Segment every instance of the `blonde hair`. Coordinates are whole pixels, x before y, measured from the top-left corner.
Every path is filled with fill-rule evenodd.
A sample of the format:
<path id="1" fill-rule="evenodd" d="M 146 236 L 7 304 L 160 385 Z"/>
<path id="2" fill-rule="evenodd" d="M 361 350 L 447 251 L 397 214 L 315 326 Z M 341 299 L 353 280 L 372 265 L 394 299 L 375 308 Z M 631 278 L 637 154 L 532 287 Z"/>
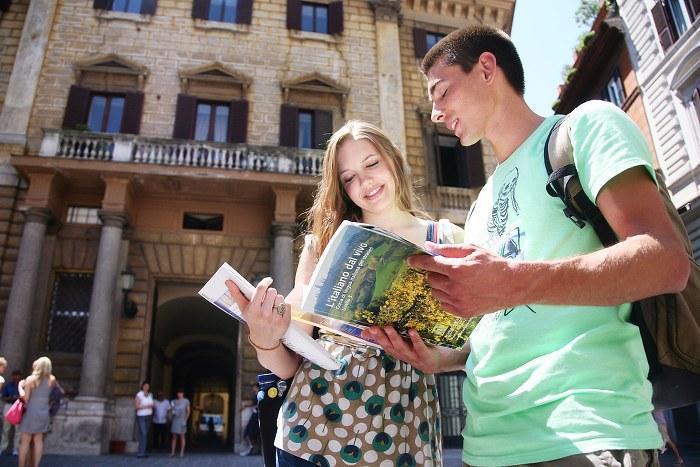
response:
<path id="1" fill-rule="evenodd" d="M 6 368 L 7 364 L 7 360 L 4 357 L 0 357 L 0 366 L 5 366 Z"/>
<path id="2" fill-rule="evenodd" d="M 331 237 L 343 220 L 362 221 L 362 210 L 349 198 L 344 189 L 338 173 L 337 162 L 337 154 L 343 143 L 348 139 L 357 140 L 365 139 L 373 145 L 387 164 L 395 182 L 396 190 L 396 201 L 400 209 L 415 215 L 427 216 L 417 208 L 413 187 L 410 181 L 410 170 L 405 158 L 399 149 L 379 127 L 363 121 L 350 120 L 332 135 L 329 139 L 323 161 L 323 171 L 321 181 L 312 206 L 307 213 L 308 232 L 313 236 L 314 253 L 319 256 L 329 242 Z"/>
<path id="3" fill-rule="evenodd" d="M 46 356 L 42 356 L 33 362 L 32 367 L 32 375 L 38 379 L 49 378 L 52 372 L 52 364 L 50 359 Z"/>

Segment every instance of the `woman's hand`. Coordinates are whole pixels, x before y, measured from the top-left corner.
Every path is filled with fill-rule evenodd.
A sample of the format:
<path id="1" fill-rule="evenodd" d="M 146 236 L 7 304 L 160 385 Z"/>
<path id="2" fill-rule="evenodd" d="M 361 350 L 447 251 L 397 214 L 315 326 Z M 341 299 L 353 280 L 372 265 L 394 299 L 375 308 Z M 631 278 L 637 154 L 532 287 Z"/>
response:
<path id="1" fill-rule="evenodd" d="M 468 345 L 463 349 L 427 346 L 416 330 L 412 329 L 408 331 L 411 340 L 404 339 L 392 326 L 379 327 L 373 326 L 362 332 L 362 336 L 370 339 L 382 346 L 385 352 L 393 357 L 410 364 L 425 373 L 436 373 L 463 368 L 468 352 Z"/>
<path id="2" fill-rule="evenodd" d="M 287 304 L 281 315 L 279 305 L 284 303 L 284 297 L 277 293 L 276 289 L 271 287 L 272 279 L 268 277 L 260 281 L 250 301 L 245 298 L 234 282 L 227 280 L 226 284 L 232 297 L 236 302 L 249 328 L 249 339 L 259 348 L 273 348 L 278 345 L 282 337 L 288 329 L 291 319 L 291 312 Z"/>

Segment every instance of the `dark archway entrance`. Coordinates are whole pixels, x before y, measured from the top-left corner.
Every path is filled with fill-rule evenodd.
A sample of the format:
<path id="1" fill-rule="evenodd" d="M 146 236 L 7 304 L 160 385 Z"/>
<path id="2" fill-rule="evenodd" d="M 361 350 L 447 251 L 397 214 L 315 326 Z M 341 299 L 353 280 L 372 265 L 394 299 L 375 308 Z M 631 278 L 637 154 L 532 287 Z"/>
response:
<path id="1" fill-rule="evenodd" d="M 177 389 L 182 389 L 191 403 L 192 413 L 188 425 L 188 450 L 233 450 L 239 421 L 236 410 L 240 387 L 237 377 L 240 360 L 238 353 L 238 322 L 217 309 L 196 294 L 201 284 L 159 283 L 157 287 L 157 303 L 153 319 L 149 372 L 154 392 L 163 391 L 167 399 L 175 398 Z"/>

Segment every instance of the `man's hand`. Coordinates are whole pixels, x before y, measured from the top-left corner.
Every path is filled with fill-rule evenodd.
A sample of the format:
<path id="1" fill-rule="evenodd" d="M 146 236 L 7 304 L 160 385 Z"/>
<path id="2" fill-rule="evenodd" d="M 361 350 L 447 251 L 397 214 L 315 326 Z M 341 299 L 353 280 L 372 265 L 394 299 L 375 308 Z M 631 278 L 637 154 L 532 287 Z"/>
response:
<path id="1" fill-rule="evenodd" d="M 408 263 L 411 267 L 427 271 L 426 280 L 433 290 L 433 294 L 440 302 L 444 309 L 458 316 L 467 318 L 481 315 L 519 304 L 514 295 L 515 290 L 510 289 L 504 294 L 503 284 L 509 284 L 509 277 L 511 273 L 511 263 L 503 258 L 475 245 L 451 245 L 426 242 L 426 249 L 440 256 L 421 255 L 410 257 Z"/>
<path id="2" fill-rule="evenodd" d="M 391 326 L 380 327 L 374 326 L 363 331 L 362 336 L 371 340 L 382 346 L 385 352 L 395 358 L 410 364 L 415 368 L 429 374 L 463 368 L 467 355 L 466 351 L 455 350 L 442 347 L 427 346 L 414 328 L 409 330 L 410 341 L 405 339 Z"/>

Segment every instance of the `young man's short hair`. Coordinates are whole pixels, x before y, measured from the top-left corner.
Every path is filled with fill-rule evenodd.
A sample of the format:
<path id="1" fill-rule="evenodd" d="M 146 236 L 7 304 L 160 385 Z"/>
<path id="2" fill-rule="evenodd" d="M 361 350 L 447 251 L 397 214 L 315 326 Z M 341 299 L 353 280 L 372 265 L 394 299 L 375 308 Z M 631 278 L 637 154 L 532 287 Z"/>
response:
<path id="1" fill-rule="evenodd" d="M 524 95 L 524 71 L 518 52 L 509 37 L 503 31 L 489 26 L 480 25 L 468 27 L 454 31 L 441 40 L 428 51 L 421 64 L 421 70 L 425 75 L 437 63 L 441 61 L 448 66 L 458 64 L 465 73 L 469 73 L 481 54 L 485 52 L 491 52 L 496 58 L 496 63 L 503 71 L 508 82 L 519 95 Z"/>

